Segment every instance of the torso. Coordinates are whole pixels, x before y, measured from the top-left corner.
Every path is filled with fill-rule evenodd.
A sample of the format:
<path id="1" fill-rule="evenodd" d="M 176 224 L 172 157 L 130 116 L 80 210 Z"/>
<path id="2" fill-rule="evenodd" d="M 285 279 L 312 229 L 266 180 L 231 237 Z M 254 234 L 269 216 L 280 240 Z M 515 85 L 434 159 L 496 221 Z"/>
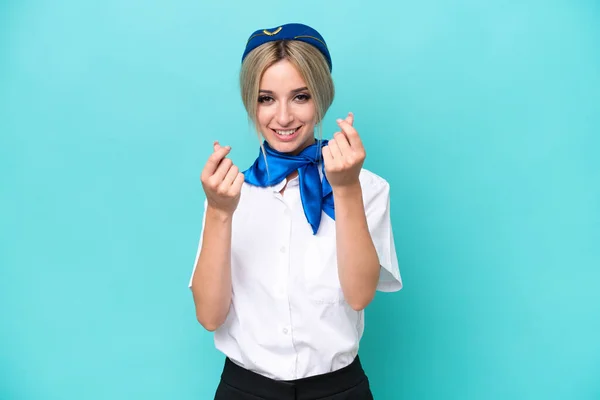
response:
<path id="1" fill-rule="evenodd" d="M 240 202 L 233 219 L 231 260 L 232 280 L 232 302 L 226 322 L 215 333 L 215 346 L 234 362 L 248 369 L 271 378 L 290 380 L 333 371 L 350 364 L 358 353 L 359 342 L 364 330 L 363 311 L 355 311 L 345 302 L 338 276 L 337 265 L 335 221 L 323 213 L 318 233 L 314 236 L 303 211 L 297 177 L 291 177 L 275 186 L 267 188 L 255 187 L 245 183 L 243 187 Z M 364 169 L 360 177 L 365 205 L 376 192 L 375 187 L 388 183 Z"/>

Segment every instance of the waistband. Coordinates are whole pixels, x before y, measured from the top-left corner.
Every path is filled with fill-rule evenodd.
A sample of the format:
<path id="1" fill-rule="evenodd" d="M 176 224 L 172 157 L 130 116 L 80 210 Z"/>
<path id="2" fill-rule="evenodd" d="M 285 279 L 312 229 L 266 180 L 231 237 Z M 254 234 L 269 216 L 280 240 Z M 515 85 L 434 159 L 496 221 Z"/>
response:
<path id="1" fill-rule="evenodd" d="M 289 399 L 306 400 L 330 396 L 358 386 L 366 377 L 358 355 L 351 364 L 338 370 L 332 372 L 289 381 L 279 380 L 274 380 L 239 366 L 226 358 L 221 378 L 223 382 L 243 392 L 268 399 Z"/>

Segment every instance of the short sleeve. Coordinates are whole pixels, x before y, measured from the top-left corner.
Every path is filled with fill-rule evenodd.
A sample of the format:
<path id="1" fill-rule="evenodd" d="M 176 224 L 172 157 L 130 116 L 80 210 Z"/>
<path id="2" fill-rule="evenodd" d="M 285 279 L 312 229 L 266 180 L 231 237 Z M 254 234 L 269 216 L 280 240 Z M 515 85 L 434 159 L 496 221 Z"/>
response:
<path id="1" fill-rule="evenodd" d="M 207 200 L 205 200 L 204 203 L 204 211 L 202 219 L 202 225 L 201 227 L 199 240 L 196 253 L 195 260 L 193 264 L 192 272 L 188 285 L 189 288 L 191 288 L 194 274 L 196 267 L 200 254 L 202 246 L 203 236 L 205 227 L 206 217 L 207 204 Z"/>
<path id="2" fill-rule="evenodd" d="M 369 174 L 363 185 L 363 196 L 365 203 L 365 212 L 370 233 L 380 262 L 381 270 L 377 290 L 384 292 L 390 292 L 399 291 L 402 287 L 402 283 L 396 251 L 391 221 L 390 210 L 390 187 L 388 182 L 381 178 L 373 174 Z"/>

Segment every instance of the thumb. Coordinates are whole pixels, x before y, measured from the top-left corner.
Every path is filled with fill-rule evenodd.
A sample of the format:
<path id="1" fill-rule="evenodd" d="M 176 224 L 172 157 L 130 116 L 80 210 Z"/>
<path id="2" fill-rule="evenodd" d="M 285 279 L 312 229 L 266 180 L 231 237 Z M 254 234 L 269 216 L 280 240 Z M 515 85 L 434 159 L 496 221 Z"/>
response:
<path id="1" fill-rule="evenodd" d="M 345 118 L 346 122 L 350 124 L 351 125 L 353 125 L 354 119 L 354 114 L 351 112 L 349 112 L 347 117 Z"/>

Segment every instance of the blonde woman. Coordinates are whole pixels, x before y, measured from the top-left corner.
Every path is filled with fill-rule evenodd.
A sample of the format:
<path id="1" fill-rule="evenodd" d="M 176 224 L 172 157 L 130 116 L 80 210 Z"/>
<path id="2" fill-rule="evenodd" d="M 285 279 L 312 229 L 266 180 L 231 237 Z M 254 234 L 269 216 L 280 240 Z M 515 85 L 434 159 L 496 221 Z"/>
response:
<path id="1" fill-rule="evenodd" d="M 358 357 L 359 342 L 364 330 L 364 309 L 372 300 L 376 291 L 397 291 L 402 287 L 390 220 L 389 185 L 383 178 L 362 168 L 366 153 L 359 135 L 353 127 L 353 114 L 337 120 L 339 129 L 330 140 L 324 140 L 320 132 L 321 122 L 334 98 L 334 87 L 331 76 L 332 62 L 325 40 L 314 28 L 300 24 L 288 24 L 271 29 L 261 29 L 251 34 L 242 57 L 240 80 L 243 103 L 262 140 L 255 163 L 243 172 L 228 157 L 232 148 L 214 142 L 214 150 L 203 169 L 201 179 L 206 198 L 201 237 L 190 283 L 198 321 L 206 329 L 214 332 L 215 345 L 225 356 L 225 364 L 215 399 L 305 399 L 372 399 L 369 382 Z"/>

